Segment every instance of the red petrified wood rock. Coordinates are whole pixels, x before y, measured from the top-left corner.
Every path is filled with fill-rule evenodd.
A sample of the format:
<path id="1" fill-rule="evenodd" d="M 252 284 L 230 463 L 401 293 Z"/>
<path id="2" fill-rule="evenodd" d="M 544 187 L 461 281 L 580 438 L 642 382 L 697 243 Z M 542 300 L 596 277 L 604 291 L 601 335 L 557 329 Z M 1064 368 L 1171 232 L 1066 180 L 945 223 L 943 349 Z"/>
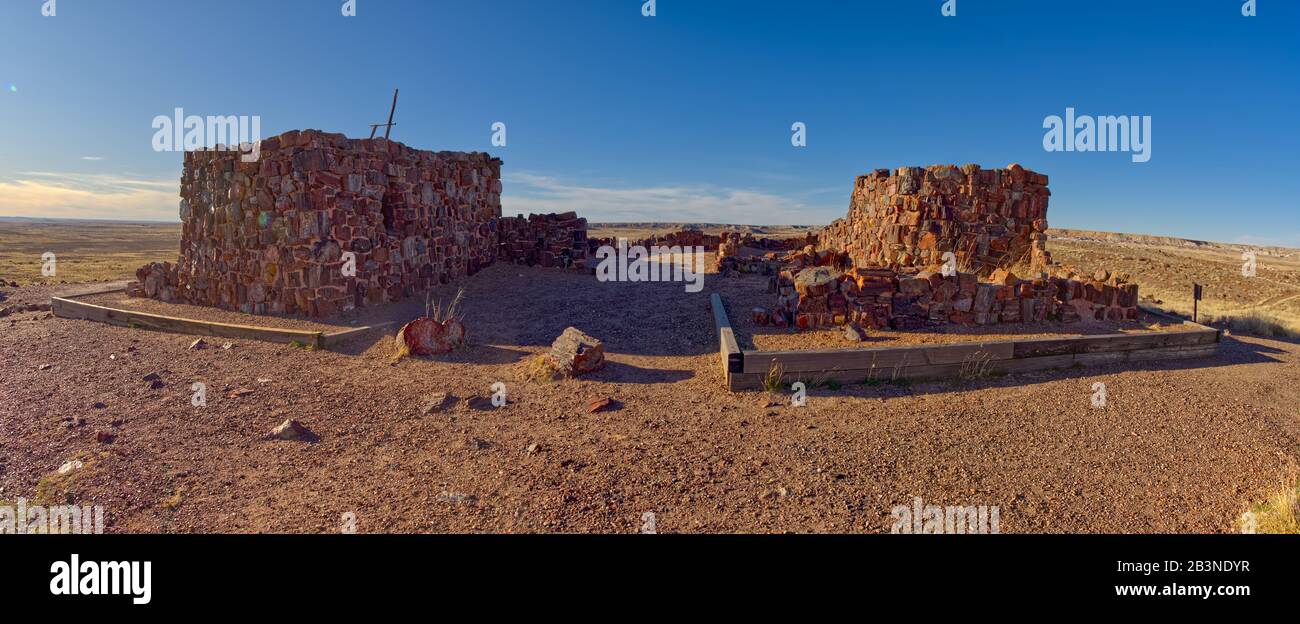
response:
<path id="1" fill-rule="evenodd" d="M 429 317 L 420 317 L 403 326 L 397 335 L 398 349 L 413 355 L 424 356 L 447 353 L 464 344 L 466 333 L 463 323 L 454 318 L 441 322 Z"/>

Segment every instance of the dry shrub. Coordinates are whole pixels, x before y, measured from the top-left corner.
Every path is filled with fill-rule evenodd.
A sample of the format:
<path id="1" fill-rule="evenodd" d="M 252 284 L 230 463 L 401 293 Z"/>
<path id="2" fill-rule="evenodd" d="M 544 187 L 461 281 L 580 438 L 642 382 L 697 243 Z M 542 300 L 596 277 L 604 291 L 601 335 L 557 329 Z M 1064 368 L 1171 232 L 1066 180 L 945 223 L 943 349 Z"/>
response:
<path id="1" fill-rule="evenodd" d="M 457 291 L 449 306 L 444 311 L 441 300 L 433 302 L 431 291 L 426 297 L 426 316 L 440 323 L 444 323 L 452 318 L 459 319 L 457 308 L 464 295 L 465 290 L 462 286 Z"/>
<path id="2" fill-rule="evenodd" d="M 556 381 L 562 378 L 563 374 L 560 368 L 551 358 L 544 354 L 540 354 L 524 360 L 521 364 L 522 375 L 525 380 L 540 383 L 547 383 Z"/>
<path id="3" fill-rule="evenodd" d="M 959 374 L 959 379 L 966 381 L 980 380 L 989 377 L 993 361 L 992 354 L 981 351 L 976 351 L 966 356 L 962 362 Z"/>
<path id="4" fill-rule="evenodd" d="M 763 387 L 767 392 L 772 393 L 779 392 L 782 386 L 782 379 L 784 375 L 784 368 L 777 360 L 772 360 L 770 367 L 763 381 Z"/>
<path id="5" fill-rule="evenodd" d="M 1280 318 L 1271 314 L 1257 310 L 1238 316 L 1233 316 L 1224 318 L 1225 323 L 1232 331 L 1242 333 L 1265 337 L 1294 338 L 1300 338 L 1300 329 Z"/>
<path id="6" fill-rule="evenodd" d="M 1265 503 L 1256 505 L 1251 508 L 1250 512 L 1254 517 L 1254 532 L 1262 534 L 1300 534 L 1300 486 L 1288 486 L 1269 497 Z M 1246 522 L 1243 517 L 1243 530 L 1246 530 Z"/>
<path id="7" fill-rule="evenodd" d="M 411 356 L 411 351 L 404 338 L 403 333 L 399 330 L 394 340 L 394 353 L 390 359 L 390 363 L 395 363 L 404 358 Z"/>

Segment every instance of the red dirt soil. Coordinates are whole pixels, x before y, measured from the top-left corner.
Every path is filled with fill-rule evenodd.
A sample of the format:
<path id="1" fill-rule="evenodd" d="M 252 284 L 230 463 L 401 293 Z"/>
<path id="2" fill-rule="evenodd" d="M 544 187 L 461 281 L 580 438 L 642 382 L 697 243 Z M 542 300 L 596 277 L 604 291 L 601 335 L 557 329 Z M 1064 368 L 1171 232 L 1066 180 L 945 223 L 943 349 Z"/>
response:
<path id="1" fill-rule="evenodd" d="M 1214 359 L 1070 370 L 972 381 L 811 390 L 806 407 L 791 407 L 787 397 L 724 391 L 708 295 L 763 288 L 761 280 L 707 277 L 705 292 L 690 294 L 678 283 L 598 283 L 592 275 L 497 264 L 467 281 L 463 309 L 470 345 L 445 357 L 392 361 L 392 334 L 376 334 L 333 353 L 243 340 L 227 351 L 215 337 L 206 349 L 189 350 L 192 337 L 21 313 L 0 322 L 0 501 L 35 497 L 38 482 L 79 452 L 101 453 L 56 490 L 65 500 L 104 506 L 108 532 L 337 532 L 350 511 L 360 532 L 637 532 L 644 512 L 655 512 L 659 532 L 889 532 L 892 508 L 920 496 L 930 505 L 999 505 L 1002 532 L 1227 532 L 1250 503 L 1277 489 L 1300 468 L 1300 345 L 1288 342 L 1229 335 Z M 609 361 L 604 369 L 577 381 L 526 382 L 521 361 L 544 350 L 570 324 L 604 341 Z M 455 408 L 422 416 L 423 398 L 436 393 L 488 397 L 495 382 L 506 383 L 509 405 L 499 409 Z M 289 417 L 298 420 L 320 438 L 316 442 L 266 441 L 266 433 Z M 11 303 L 43 302 L 61 286 L 5 289 Z M 1092 383 L 1105 382 L 1109 404 L 1102 410 L 1091 406 Z M 191 406 L 192 383 L 207 384 L 207 407 Z M 605 412 L 587 413 L 590 398 L 614 398 Z M 165 385 L 151 390 L 143 376 L 158 373 Z M 116 433 L 113 443 L 96 442 L 96 430 Z"/>

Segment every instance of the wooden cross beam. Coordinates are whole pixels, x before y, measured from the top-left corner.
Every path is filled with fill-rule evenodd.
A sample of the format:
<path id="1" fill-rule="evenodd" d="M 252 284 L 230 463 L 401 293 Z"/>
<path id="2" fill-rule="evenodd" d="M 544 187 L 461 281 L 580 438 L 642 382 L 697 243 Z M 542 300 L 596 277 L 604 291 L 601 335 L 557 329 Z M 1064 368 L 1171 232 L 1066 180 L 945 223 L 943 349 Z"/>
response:
<path id="1" fill-rule="evenodd" d="M 398 89 L 395 89 L 387 124 L 371 124 L 372 131 L 370 137 L 372 139 L 374 138 L 378 127 L 386 127 L 384 139 L 389 139 L 392 126 L 396 125 L 393 121 L 398 95 Z"/>

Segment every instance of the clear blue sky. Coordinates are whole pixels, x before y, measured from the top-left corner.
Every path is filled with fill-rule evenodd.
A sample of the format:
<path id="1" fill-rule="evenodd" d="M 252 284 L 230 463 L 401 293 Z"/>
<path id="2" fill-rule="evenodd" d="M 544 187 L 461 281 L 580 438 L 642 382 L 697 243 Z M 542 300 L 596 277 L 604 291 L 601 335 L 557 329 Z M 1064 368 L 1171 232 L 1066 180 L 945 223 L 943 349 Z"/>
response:
<path id="1" fill-rule="evenodd" d="M 1300 1 L 1258 0 L 1258 17 L 1242 17 L 1240 0 L 957 0 L 958 16 L 941 17 L 942 0 L 658 0 L 656 18 L 642 17 L 642 0 L 357 0 L 357 17 L 341 16 L 342 0 L 57 0 L 57 17 L 41 17 L 42 0 L 2 0 L 0 18 L 0 215 L 174 219 L 181 154 L 153 152 L 151 120 L 180 106 L 190 115 L 260 115 L 263 137 L 308 126 L 365 137 L 370 123 L 384 120 L 393 87 L 402 88 L 394 138 L 420 148 L 491 151 L 506 161 L 505 213 L 574 208 L 593 220 L 825 223 L 844 214 L 854 176 L 878 167 L 974 162 L 989 167 L 1017 163 L 1052 176 L 1052 225 L 1300 247 L 1300 92 Z M 1151 162 L 1136 164 L 1122 153 L 1048 153 L 1042 148 L 1044 117 L 1063 114 L 1067 106 L 1095 115 L 1151 115 L 1153 122 Z M 508 147 L 492 148 L 490 125 L 507 123 Z M 807 123 L 808 147 L 792 148 L 790 125 Z"/>

